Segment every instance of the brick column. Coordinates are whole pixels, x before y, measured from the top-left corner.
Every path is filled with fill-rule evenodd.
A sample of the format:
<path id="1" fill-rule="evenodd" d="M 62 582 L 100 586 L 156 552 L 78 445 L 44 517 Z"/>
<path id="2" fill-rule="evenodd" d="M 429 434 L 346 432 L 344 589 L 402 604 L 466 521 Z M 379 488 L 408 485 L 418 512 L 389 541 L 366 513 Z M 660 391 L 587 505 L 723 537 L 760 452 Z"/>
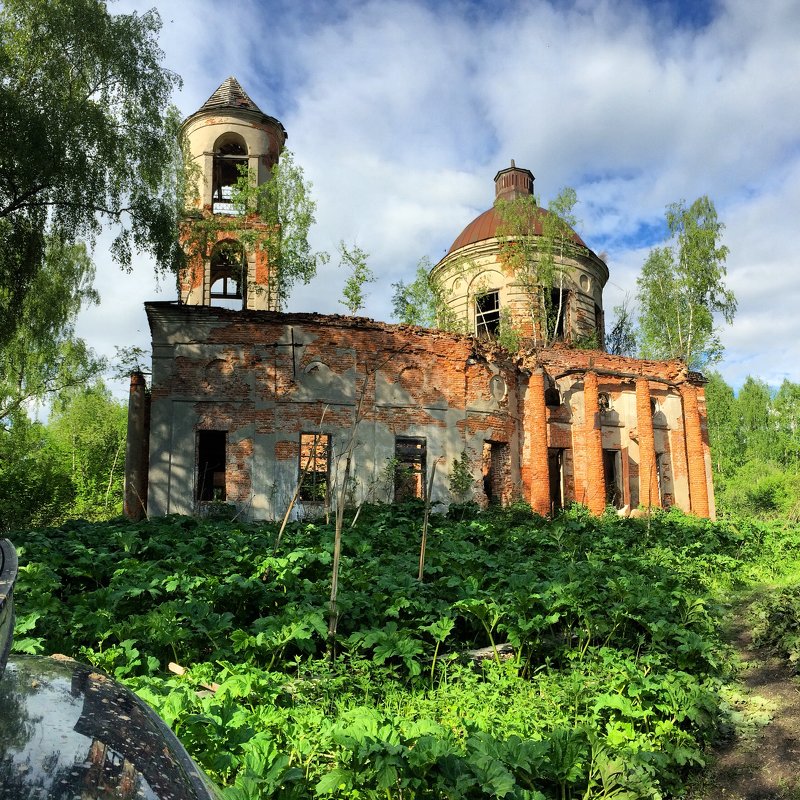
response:
<path id="1" fill-rule="evenodd" d="M 138 522 L 146 515 L 149 454 L 149 411 L 145 380 L 142 372 L 133 372 L 130 378 L 130 392 L 128 414 L 125 467 L 124 513 L 129 518 Z"/>
<path id="2" fill-rule="evenodd" d="M 689 481 L 691 512 L 698 516 L 707 518 L 709 514 L 709 508 L 705 459 L 700 417 L 696 389 L 692 384 L 683 384 L 680 389 L 683 402 L 683 410 L 685 422 L 687 461 Z"/>
<path id="3" fill-rule="evenodd" d="M 711 457 L 708 427 L 707 409 L 705 393 L 703 386 L 695 386 L 703 445 L 705 469 L 707 477 L 707 485 L 709 518 L 716 521 L 716 511 L 715 494 L 713 482 L 712 457 Z"/>
<path id="4" fill-rule="evenodd" d="M 526 402 L 525 431 L 529 438 L 528 471 L 530 478 L 530 505 L 535 512 L 542 515 L 549 515 L 551 508 L 550 497 L 546 406 L 544 394 L 545 384 L 543 371 L 539 369 L 530 375 Z"/>
<path id="5" fill-rule="evenodd" d="M 606 492 L 603 462 L 602 439 L 598 400 L 598 382 L 596 373 L 590 371 L 585 374 L 584 383 L 584 423 L 586 471 L 586 490 L 587 506 L 591 512 L 598 515 L 604 512 L 606 504 Z"/>
<path id="6" fill-rule="evenodd" d="M 657 476 L 652 407 L 648 380 L 644 378 L 637 378 L 636 383 L 636 398 L 637 424 L 639 451 L 639 504 L 645 507 L 661 507 Z"/>

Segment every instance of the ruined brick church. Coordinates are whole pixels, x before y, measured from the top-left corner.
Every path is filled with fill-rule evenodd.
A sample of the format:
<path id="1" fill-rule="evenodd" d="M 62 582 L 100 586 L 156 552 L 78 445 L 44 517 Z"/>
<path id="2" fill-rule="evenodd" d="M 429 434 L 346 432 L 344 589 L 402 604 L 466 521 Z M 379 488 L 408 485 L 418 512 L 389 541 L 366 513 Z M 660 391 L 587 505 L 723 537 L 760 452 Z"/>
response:
<path id="1" fill-rule="evenodd" d="M 140 373 L 132 376 L 129 412 L 125 509 L 129 516 L 202 513 L 210 504 L 222 502 L 243 519 L 281 519 L 293 497 L 298 518 L 314 516 L 345 495 L 348 502 L 386 501 L 429 492 L 432 503 L 525 501 L 543 515 L 578 501 L 597 514 L 610 505 L 622 509 L 674 506 L 703 517 L 715 516 L 702 377 L 677 361 L 654 362 L 614 356 L 599 349 L 577 349 L 579 342 L 603 341 L 603 288 L 609 276 L 606 264 L 572 231 L 556 289 L 550 290 L 558 342 L 538 348 L 522 285 L 504 262 L 496 205 L 466 225 L 431 273 L 454 316 L 473 334 L 463 335 L 354 317 L 275 312 L 269 288 L 270 265 L 263 251 L 245 252 L 235 260 L 221 239 L 190 261 L 179 279 L 179 301 L 145 303 L 152 339 L 152 377 L 149 391 Z M 232 213 L 231 192 L 243 164 L 259 183 L 268 180 L 287 137 L 281 122 L 263 113 L 231 77 L 182 125 L 191 160 L 197 167 L 196 217 Z M 495 176 L 495 196 L 501 199 L 532 195 L 534 176 L 513 164 Z M 512 355 L 495 341 L 504 315 L 528 334 L 520 351 Z M 353 439 L 351 475 L 343 493 L 343 455 Z M 535 244 L 547 212 L 538 208 L 529 235 Z M 454 497 L 452 475 L 470 477 Z"/>

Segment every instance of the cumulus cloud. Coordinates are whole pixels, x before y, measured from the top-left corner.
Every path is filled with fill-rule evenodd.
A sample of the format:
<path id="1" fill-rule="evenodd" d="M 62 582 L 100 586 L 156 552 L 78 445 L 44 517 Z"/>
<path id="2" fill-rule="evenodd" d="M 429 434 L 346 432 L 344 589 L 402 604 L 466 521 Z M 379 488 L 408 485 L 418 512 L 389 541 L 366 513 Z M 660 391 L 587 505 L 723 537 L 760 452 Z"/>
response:
<path id="1" fill-rule="evenodd" d="M 484 4 L 414 0 L 225 2 L 168 0 L 159 3 L 167 65 L 183 76 L 184 86 L 176 99 L 184 115 L 196 110 L 226 76 L 233 73 L 265 112 L 281 119 L 289 133 L 288 143 L 313 184 L 318 207 L 314 244 L 333 253 L 340 238 L 368 250 L 379 282 L 372 286 L 365 313 L 388 320 L 392 282 L 411 276 L 420 257 L 440 258 L 463 227 L 493 201 L 492 176 L 513 158 L 536 174 L 536 188 L 545 203 L 567 184 L 578 189 L 581 236 L 596 252 L 606 251 L 611 274 L 605 305 L 609 309 L 635 287 L 635 277 L 649 249 L 664 237 L 663 212 L 669 202 L 709 194 L 727 228 L 729 282 L 740 302 L 735 325 L 723 334 L 728 353 L 721 373 L 738 386 L 749 372 L 776 384 L 784 377 L 800 381 L 800 322 L 792 306 L 797 271 L 791 234 L 800 201 L 800 50 L 796 45 L 800 5 L 790 0 L 773 0 L 759 6 L 746 0 L 721 0 L 698 14 L 679 1 L 648 5 L 626 0 Z M 98 247 L 97 260 L 103 306 L 84 315 L 79 330 L 103 351 L 147 332 L 141 304 L 152 292 L 149 267 L 142 263 L 133 280 L 112 269 Z M 291 308 L 337 313 L 337 295 L 345 278 L 334 258 L 317 281 L 294 292 Z M 149 0 L 120 0 L 112 11 L 146 10 Z"/>

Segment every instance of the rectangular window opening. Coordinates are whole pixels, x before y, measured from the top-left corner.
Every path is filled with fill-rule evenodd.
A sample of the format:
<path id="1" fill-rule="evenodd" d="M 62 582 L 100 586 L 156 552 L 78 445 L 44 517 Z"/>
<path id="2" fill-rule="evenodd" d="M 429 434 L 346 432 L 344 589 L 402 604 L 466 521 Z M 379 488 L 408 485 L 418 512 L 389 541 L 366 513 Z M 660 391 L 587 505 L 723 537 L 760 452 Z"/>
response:
<path id="1" fill-rule="evenodd" d="M 395 437 L 395 453 L 394 492 L 395 502 L 401 502 L 413 498 L 424 499 L 426 490 L 425 484 L 427 451 L 425 438 L 415 437 Z"/>
<path id="2" fill-rule="evenodd" d="M 476 335 L 480 338 L 495 338 L 499 335 L 500 321 L 500 310 L 499 291 L 496 290 L 477 296 L 475 300 L 476 306 Z"/>
<path id="3" fill-rule="evenodd" d="M 599 305 L 595 304 L 594 306 L 595 318 L 595 327 L 599 349 L 605 349 L 605 329 L 604 314 Z"/>
<path id="4" fill-rule="evenodd" d="M 548 322 L 548 328 L 554 339 L 563 339 L 565 336 L 568 300 L 569 300 L 569 294 L 568 290 L 553 288 L 550 293 L 550 305 L 547 316 Z"/>
<path id="5" fill-rule="evenodd" d="M 622 474 L 621 455 L 619 450 L 607 450 L 603 449 L 603 463 L 606 493 L 606 504 L 619 509 L 623 507 L 624 503 L 624 496 L 622 486 Z"/>
<path id="6" fill-rule="evenodd" d="M 485 441 L 483 447 L 483 468 L 482 466 L 484 492 L 489 503 L 503 504 L 509 502 L 511 498 L 510 485 L 510 456 L 508 443 L 492 441 Z"/>
<path id="7" fill-rule="evenodd" d="M 548 448 L 549 493 L 551 515 L 563 509 L 564 505 L 564 450 L 560 448 Z"/>
<path id="8" fill-rule="evenodd" d="M 197 484 L 196 495 L 198 501 L 226 501 L 226 448 L 227 432 L 218 430 L 199 430 L 197 434 Z"/>
<path id="9" fill-rule="evenodd" d="M 307 502 L 325 502 L 329 489 L 330 467 L 330 435 L 317 433 L 300 433 L 299 474 L 303 476 L 299 496 L 299 500 Z"/>
<path id="10" fill-rule="evenodd" d="M 672 484 L 669 453 L 656 453 L 655 459 L 657 483 L 660 501 L 663 508 L 669 509 L 673 504 Z"/>

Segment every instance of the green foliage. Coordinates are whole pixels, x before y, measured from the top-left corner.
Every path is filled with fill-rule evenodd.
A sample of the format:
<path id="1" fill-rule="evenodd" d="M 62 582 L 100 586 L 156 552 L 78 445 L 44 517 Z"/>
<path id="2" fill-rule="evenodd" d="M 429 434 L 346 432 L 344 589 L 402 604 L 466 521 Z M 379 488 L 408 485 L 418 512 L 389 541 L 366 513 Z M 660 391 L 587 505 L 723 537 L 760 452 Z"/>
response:
<path id="1" fill-rule="evenodd" d="M 111 251 L 119 264 L 130 267 L 133 247 L 149 252 L 162 267 L 176 266 L 179 258 L 175 210 L 175 170 L 180 159 L 177 146 L 178 114 L 166 107 L 178 77 L 161 66 L 162 55 L 156 40 L 161 24 L 156 10 L 140 14 L 110 14 L 101 0 L 7 0 L 0 8 L 0 133 L 3 143 L 0 166 L 0 347 L 11 340 L 21 319 L 19 311 L 47 263 L 49 247 L 75 245 L 79 239 L 93 241 L 105 221 L 119 225 Z"/>
<path id="2" fill-rule="evenodd" d="M 787 469 L 795 473 L 800 472 L 800 385 L 785 379 L 772 400 L 770 409 L 774 425 L 775 436 L 772 449 L 780 463 Z"/>
<path id="3" fill-rule="evenodd" d="M 751 458 L 744 462 L 731 477 L 721 483 L 719 495 L 720 503 L 726 511 L 758 518 L 775 517 L 800 518 L 800 479 L 797 475 L 783 470 L 774 463 L 756 458 Z"/>
<path id="4" fill-rule="evenodd" d="M 343 295 L 344 299 L 339 301 L 345 306 L 351 315 L 357 314 L 364 306 L 365 300 L 364 285 L 375 281 L 375 275 L 367 264 L 368 254 L 355 245 L 349 250 L 342 240 L 339 244 L 340 260 L 340 266 L 348 268 L 350 272 L 343 288 Z"/>
<path id="5" fill-rule="evenodd" d="M 149 372 L 149 368 L 151 361 L 151 352 L 137 346 L 125 346 L 123 347 L 115 346 L 115 355 L 112 361 L 112 374 L 116 379 L 127 381 L 133 373 L 140 373 Z"/>
<path id="6" fill-rule="evenodd" d="M 63 509 L 69 507 L 72 501 L 73 490 L 67 471 L 48 431 L 41 423 L 31 421 L 23 414 L 18 414 L 5 429 L 0 429 L 0 509 L 0 533 L 26 526 L 43 526 L 62 519 Z"/>
<path id="7" fill-rule="evenodd" d="M 11 418 L 25 411 L 27 406 L 68 388 L 85 384 L 98 374 L 104 365 L 80 339 L 74 336 L 75 321 L 81 308 L 98 300 L 92 287 L 94 268 L 83 244 L 65 244 L 51 236 L 47 238 L 43 263 L 30 284 L 30 290 L 23 298 L 16 317 L 15 330 L 0 348 L 0 426 L 7 426 Z"/>
<path id="8" fill-rule="evenodd" d="M 510 353 L 515 353 L 519 351 L 522 344 L 522 336 L 513 323 L 511 311 L 507 306 L 500 309 L 500 319 L 498 339 L 498 343 L 506 350 Z"/>
<path id="9" fill-rule="evenodd" d="M 748 377 L 745 381 L 737 396 L 734 408 L 735 415 L 732 422 L 735 427 L 743 450 L 749 458 L 768 460 L 771 455 L 773 443 L 772 426 L 770 419 L 771 394 L 766 382 Z"/>
<path id="10" fill-rule="evenodd" d="M 97 520 L 115 516 L 121 512 L 124 456 L 127 414 L 124 404 L 113 400 L 101 381 L 86 389 L 72 389 L 61 393 L 55 402 L 46 425 L 30 421 L 23 413 L 12 416 L 6 429 L 0 431 L 0 507 L 4 510 L 0 520 L 0 530 L 51 524 L 73 517 Z"/>
<path id="11" fill-rule="evenodd" d="M 62 464 L 68 468 L 69 478 L 74 488 L 74 499 L 68 515 L 93 520 L 104 519 L 122 513 L 125 450 L 127 427 L 127 409 L 124 403 L 114 400 L 101 381 L 88 388 L 62 395 L 53 410 L 47 427 L 55 446 L 61 455 Z"/>
<path id="12" fill-rule="evenodd" d="M 707 375 L 708 381 L 705 391 L 707 409 L 709 438 L 711 449 L 713 471 L 715 477 L 730 476 L 741 463 L 742 443 L 737 431 L 735 406 L 736 400 L 733 390 L 724 380 L 719 373 L 712 372 Z"/>
<path id="13" fill-rule="evenodd" d="M 574 189 L 566 187 L 548 204 L 548 212 L 543 212 L 533 195 L 520 196 L 510 200 L 497 200 L 495 205 L 501 220 L 497 231 L 500 257 L 506 269 L 510 272 L 526 294 L 533 331 L 534 346 L 547 346 L 558 338 L 557 330 L 559 318 L 567 311 L 563 306 L 563 294 L 559 294 L 559 299 L 554 306 L 551 289 L 565 289 L 566 266 L 563 260 L 574 246 L 572 241 L 573 229 L 577 222 L 574 212 L 577 196 Z"/>
<path id="14" fill-rule="evenodd" d="M 629 357 L 635 357 L 637 353 L 637 346 L 635 326 L 632 312 L 629 306 L 629 297 L 627 294 L 622 303 L 614 307 L 614 322 L 606 336 L 605 349 L 610 354 Z"/>
<path id="15" fill-rule="evenodd" d="M 402 281 L 392 284 L 394 291 L 392 298 L 393 317 L 403 324 L 416 325 L 429 328 L 435 328 L 461 333 L 465 332 L 465 324 L 457 319 L 447 304 L 442 289 L 430 277 L 430 261 L 425 256 L 418 264 L 414 280 L 408 284 Z"/>
<path id="16" fill-rule="evenodd" d="M 305 179 L 302 167 L 295 162 L 292 152 L 284 149 L 277 164 L 273 166 L 270 179 L 258 185 L 246 166 L 240 166 L 238 179 L 233 188 L 231 199 L 235 214 L 207 214 L 185 218 L 190 224 L 183 238 L 184 253 L 190 262 L 207 258 L 214 247 L 229 234 L 235 239 L 238 257 L 242 257 L 241 247 L 246 253 L 265 252 L 270 271 L 268 306 L 281 310 L 285 307 L 291 288 L 298 280 L 306 284 L 315 276 L 319 265 L 328 262 L 328 253 L 312 251 L 307 235 L 315 220 L 316 203 L 311 196 L 312 185 Z"/>
<path id="17" fill-rule="evenodd" d="M 706 195 L 687 206 L 683 201 L 669 205 L 666 210 L 666 220 L 671 239 L 669 245 L 652 250 L 637 281 L 641 354 L 647 358 L 683 360 L 693 370 L 717 362 L 721 358 L 722 348 L 713 314 L 720 314 L 727 324 L 732 323 L 736 308 L 735 296 L 725 286 L 727 247 L 718 243 L 724 226 L 718 220 L 714 204 Z"/>
<path id="18" fill-rule="evenodd" d="M 462 503 L 471 498 L 474 482 L 471 470 L 468 456 L 466 451 L 462 451 L 460 457 L 454 461 L 452 469 L 449 476 L 449 487 L 451 495 L 458 503 Z"/>
<path id="19" fill-rule="evenodd" d="M 277 527 L 172 517 L 150 522 L 68 523 L 57 529 L 14 532 L 22 566 L 16 593 L 19 615 L 17 646 L 29 651 L 62 652 L 90 660 L 137 690 L 172 726 L 195 757 L 236 798 L 328 796 L 382 798 L 389 796 L 542 798 L 587 797 L 654 798 L 681 789 L 688 770 L 700 765 L 717 717 L 717 690 L 728 660 L 717 634 L 713 594 L 746 579 L 759 552 L 768 550 L 771 564 L 782 562 L 789 542 L 752 523 L 717 524 L 672 513 L 657 513 L 651 521 L 589 518 L 576 510 L 548 522 L 520 506 L 457 520 L 431 517 L 425 584 L 416 579 L 421 504 L 367 507 L 342 539 L 337 658 L 326 654 L 326 619 L 333 545 L 332 525 L 292 523 L 285 533 L 292 550 L 273 552 Z M 466 650 L 495 645 L 490 660 L 474 664 Z M 189 667 L 180 678 L 164 671 L 168 660 Z"/>
<path id="20" fill-rule="evenodd" d="M 800 475 L 798 471 L 798 453 L 800 449 L 800 435 L 797 399 L 800 395 L 799 386 L 786 380 L 774 395 L 763 381 L 747 377 L 737 396 L 718 374 L 711 373 L 706 390 L 708 426 L 717 499 L 721 509 L 738 514 L 796 519 L 800 518 Z"/>

